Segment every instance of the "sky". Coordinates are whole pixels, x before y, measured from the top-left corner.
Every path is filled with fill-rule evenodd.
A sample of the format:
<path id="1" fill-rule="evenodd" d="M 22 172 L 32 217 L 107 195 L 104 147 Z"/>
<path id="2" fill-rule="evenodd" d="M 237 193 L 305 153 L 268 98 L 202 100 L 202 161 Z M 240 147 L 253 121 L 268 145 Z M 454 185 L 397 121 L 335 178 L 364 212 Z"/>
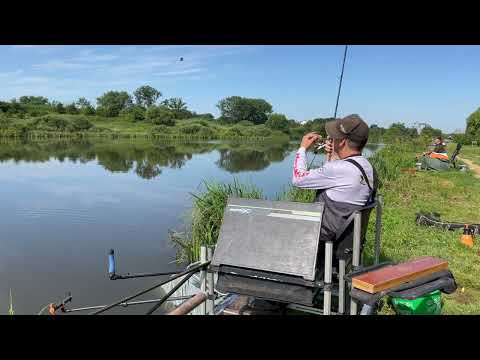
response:
<path id="1" fill-rule="evenodd" d="M 0 45 L 0 100 L 6 101 L 25 95 L 45 96 L 50 99 L 68 103 L 84 96 L 95 105 L 97 97 L 110 90 L 133 92 L 138 86 L 149 85 L 161 91 L 163 98 L 181 97 L 193 112 L 219 114 L 216 104 L 221 99 L 232 95 L 264 99 L 272 104 L 274 111 L 299 121 L 320 117 L 333 117 L 344 48 L 344 45 L 294 45 L 288 46 L 268 45 L 262 46 L 240 45 L 157 45 L 153 46 L 121 45 L 112 46 L 26 45 Z M 447 132 L 465 129 L 465 118 L 480 106 L 480 46 L 447 46 L 353 45 L 348 50 L 338 115 L 359 114 L 367 123 L 388 126 L 395 121 L 409 125 L 416 123 L 428 123 Z"/>

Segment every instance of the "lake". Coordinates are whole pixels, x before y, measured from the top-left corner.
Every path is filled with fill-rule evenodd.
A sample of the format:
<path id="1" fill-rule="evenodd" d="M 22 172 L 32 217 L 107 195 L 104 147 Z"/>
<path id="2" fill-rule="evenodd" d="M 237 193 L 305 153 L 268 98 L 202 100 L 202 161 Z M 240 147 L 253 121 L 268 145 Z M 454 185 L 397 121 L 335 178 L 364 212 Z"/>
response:
<path id="1" fill-rule="evenodd" d="M 183 230 L 183 217 L 191 206 L 191 193 L 200 190 L 203 179 L 230 183 L 235 179 L 260 187 L 269 199 L 273 199 L 290 185 L 293 160 L 298 144 L 242 144 L 219 142 L 202 142 L 190 143 L 118 140 L 36 141 L 0 140 L 0 223 L 2 230 L 0 245 L 0 314 L 7 314 L 11 288 L 15 314 L 36 314 L 48 303 L 60 301 L 70 290 L 73 296 L 72 307 L 108 304 L 141 289 L 158 282 L 160 278 L 131 279 L 111 281 L 107 275 L 107 254 L 110 248 L 115 249 L 117 257 L 117 273 L 136 272 L 159 272 L 180 269 L 174 262 L 175 252 L 168 238 L 168 229 Z M 151 304 L 112 310 L 108 314 L 144 314 Z M 377 149 L 373 144 L 364 151 L 367 156 Z M 318 154 L 314 163 L 320 166 L 324 157 Z M 138 299 L 158 297 L 154 292 Z"/>

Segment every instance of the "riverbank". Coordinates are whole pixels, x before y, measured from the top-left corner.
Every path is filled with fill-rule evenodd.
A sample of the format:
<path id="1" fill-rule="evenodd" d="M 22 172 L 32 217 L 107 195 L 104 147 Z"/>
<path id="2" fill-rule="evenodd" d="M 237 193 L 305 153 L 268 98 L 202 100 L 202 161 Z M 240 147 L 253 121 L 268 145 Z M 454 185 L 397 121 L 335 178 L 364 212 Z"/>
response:
<path id="1" fill-rule="evenodd" d="M 480 310 L 480 280 L 476 274 L 480 271 L 479 246 L 475 245 L 473 249 L 467 248 L 459 243 L 461 231 L 448 231 L 420 226 L 415 223 L 416 213 L 420 211 L 440 213 L 443 220 L 465 223 L 479 223 L 478 204 L 480 200 L 480 183 L 471 172 L 463 173 L 456 170 L 445 172 L 417 172 L 413 174 L 403 174 L 400 169 L 406 167 L 414 167 L 415 157 L 419 150 L 410 144 L 401 146 L 389 146 L 372 156 L 371 160 L 377 168 L 381 181 L 380 193 L 384 198 L 381 260 L 399 262 L 422 256 L 435 256 L 447 260 L 458 284 L 458 291 L 451 295 L 444 295 L 444 314 L 478 314 Z M 246 187 L 240 184 L 211 184 L 202 192 L 194 195 L 194 209 L 192 225 L 186 235 L 177 235 L 172 238 L 179 251 L 181 261 L 197 259 L 196 248 L 203 244 L 211 245 L 216 242 L 226 200 L 230 196 L 262 198 L 262 190 L 251 187 Z M 309 202 L 313 200 L 313 191 L 292 189 L 277 197 L 284 200 Z M 364 257 L 367 264 L 373 263 L 373 236 L 375 217 L 372 213 Z"/>
<path id="2" fill-rule="evenodd" d="M 264 125 L 257 125 L 247 122 L 231 125 L 222 124 L 210 119 L 196 118 L 179 120 L 169 125 L 153 123 L 145 120 L 135 122 L 127 117 L 108 118 L 99 116 L 92 116 L 57 114 L 50 114 L 39 117 L 13 118 L 2 117 L 0 123 L 0 137 L 7 138 L 25 137 L 33 139 L 52 138 L 50 139 L 66 138 L 141 138 L 187 140 L 238 140 L 246 142 L 267 141 L 289 141 L 290 136 L 283 132 L 272 129 Z"/>

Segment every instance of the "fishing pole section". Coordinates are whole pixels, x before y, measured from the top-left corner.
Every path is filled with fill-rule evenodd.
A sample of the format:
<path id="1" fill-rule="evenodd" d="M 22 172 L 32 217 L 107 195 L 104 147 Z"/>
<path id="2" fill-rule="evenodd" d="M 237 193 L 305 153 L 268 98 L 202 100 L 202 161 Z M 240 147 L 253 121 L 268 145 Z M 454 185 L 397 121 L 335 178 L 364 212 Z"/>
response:
<path id="1" fill-rule="evenodd" d="M 199 306 L 205 303 L 204 312 L 213 314 L 215 297 L 213 273 L 207 270 L 213 256 L 213 251 L 211 248 L 201 247 L 200 261 L 189 265 L 185 270 L 177 271 L 153 273 L 129 273 L 122 275 L 116 274 L 116 261 L 114 249 L 111 249 L 108 254 L 108 278 L 111 280 L 119 280 L 148 277 L 169 276 L 169 278 L 158 283 L 148 288 L 121 299 L 111 304 L 90 306 L 69 309 L 64 306 L 72 301 L 72 297 L 70 292 L 66 298 L 57 303 L 52 303 L 47 306 L 50 315 L 55 315 L 59 310 L 63 313 L 69 313 L 93 310 L 89 315 L 97 315 L 116 307 L 126 307 L 138 305 L 154 304 L 146 314 L 147 315 L 153 314 L 157 310 L 167 301 L 185 301 L 166 315 L 178 315 L 187 314 Z M 198 293 L 191 295 L 173 297 L 172 295 L 186 283 L 194 274 L 200 272 L 200 278 L 201 288 Z M 136 301 L 130 301 L 136 298 L 152 291 L 175 280 L 179 280 L 165 295 L 160 298 Z M 40 313 L 44 311 L 45 307 Z"/>
<path id="2" fill-rule="evenodd" d="M 348 45 L 345 45 L 345 47 L 344 51 L 341 71 L 338 88 L 336 100 L 336 103 L 334 112 L 333 119 L 336 119 L 339 102 L 342 87 L 345 65 L 347 55 Z M 313 163 L 317 154 L 326 146 L 326 143 L 327 139 L 319 139 L 315 145 L 314 146 L 314 156 L 312 160 L 306 169 L 310 170 Z"/>

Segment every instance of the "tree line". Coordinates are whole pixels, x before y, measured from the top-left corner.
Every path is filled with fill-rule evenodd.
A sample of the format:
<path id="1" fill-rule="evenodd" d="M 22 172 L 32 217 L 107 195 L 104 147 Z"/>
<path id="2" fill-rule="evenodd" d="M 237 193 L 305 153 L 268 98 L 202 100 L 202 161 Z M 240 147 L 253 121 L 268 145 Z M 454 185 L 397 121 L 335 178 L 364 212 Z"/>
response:
<path id="1" fill-rule="evenodd" d="M 41 117 L 50 114 L 65 114 L 91 116 L 99 116 L 107 120 L 119 117 L 126 118 L 133 122 L 148 122 L 155 125 L 172 126 L 184 119 L 201 118 L 225 125 L 251 126 L 262 125 L 270 129 L 287 134 L 292 138 L 297 138 L 310 131 L 315 131 L 325 136 L 324 124 L 334 118 L 317 118 L 300 123 L 294 119 L 289 119 L 283 114 L 275 113 L 271 104 L 263 99 L 232 96 L 221 99 L 216 106 L 219 110 L 220 115 L 217 119 L 211 113 L 199 114 L 189 109 L 184 100 L 178 97 L 169 98 L 159 101 L 164 96 L 160 91 L 148 85 L 138 87 L 131 95 L 126 91 L 108 91 L 97 98 L 95 106 L 84 97 L 68 104 L 50 100 L 42 96 L 22 96 L 18 99 L 13 99 L 9 102 L 0 102 L 0 115 L 22 118 L 27 117 Z M 406 126 L 404 123 L 395 123 L 386 129 L 374 124 L 370 126 L 370 139 L 374 142 L 391 142 L 397 139 L 428 138 L 434 137 L 442 134 L 441 130 L 426 125 L 419 134 L 416 128 Z M 467 131 L 463 136 L 480 137 L 480 108 L 467 119 Z M 86 121 L 70 124 L 66 121 L 64 126 L 84 130 L 89 128 Z M 52 121 L 57 125 L 62 125 L 60 119 L 44 119 L 49 125 Z M 41 123 L 41 119 L 36 122 Z"/>

